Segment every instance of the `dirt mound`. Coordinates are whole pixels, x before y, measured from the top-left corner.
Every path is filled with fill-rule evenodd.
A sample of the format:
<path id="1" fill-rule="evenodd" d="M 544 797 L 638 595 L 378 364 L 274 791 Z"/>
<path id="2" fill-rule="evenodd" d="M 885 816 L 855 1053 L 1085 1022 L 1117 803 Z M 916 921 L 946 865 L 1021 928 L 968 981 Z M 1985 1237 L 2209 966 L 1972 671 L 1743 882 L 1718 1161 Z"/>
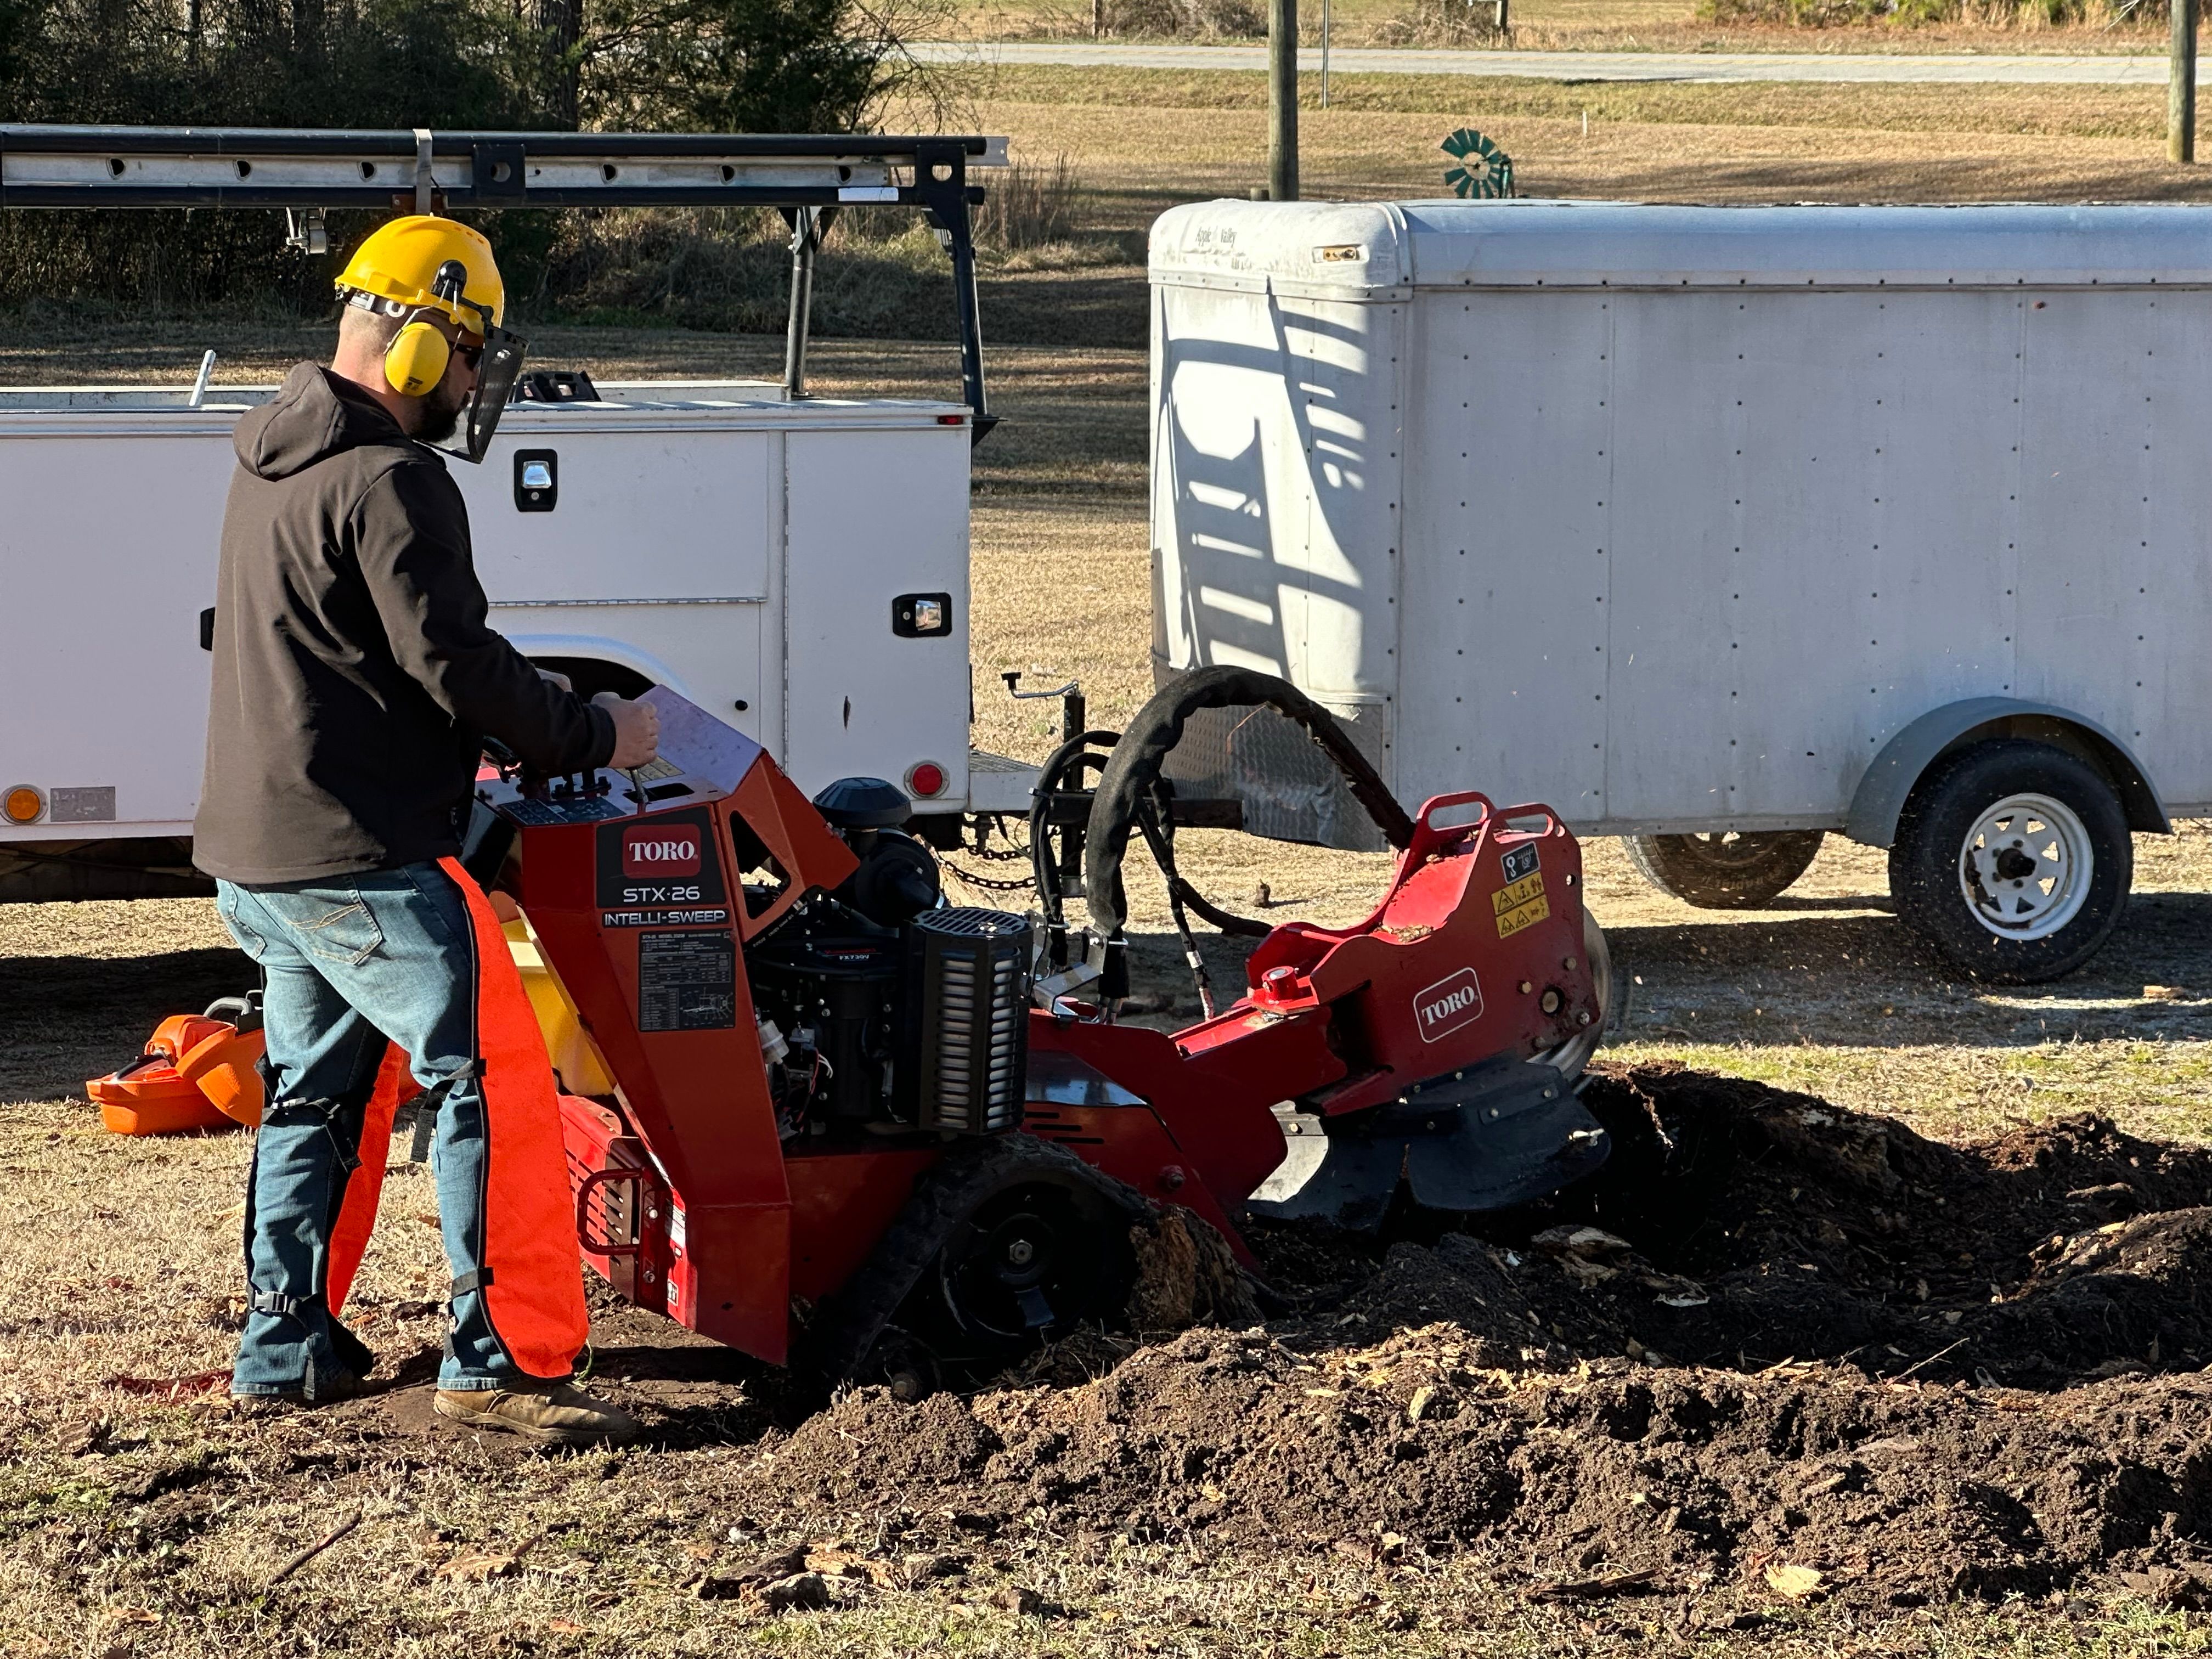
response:
<path id="1" fill-rule="evenodd" d="M 1483 1370 L 1482 1343 L 1445 1324 L 1317 1361 L 1264 1334 L 1194 1334 L 1136 1354 L 1109 1376 L 1076 1389 L 1008 1391 L 902 1407 L 878 1390 L 854 1395 L 803 1425 L 772 1462 L 779 1493 L 843 1512 L 927 1502 L 994 1525 L 1042 1508 L 1058 1522 L 1158 1535 L 1203 1530 L 1227 1541 L 1391 1551 L 1485 1548 L 1504 1576 L 1559 1583 L 1591 1573 L 1650 1573 L 1667 1588 L 1726 1587 L 1777 1561 L 1814 1569 L 1831 1594 L 1898 1604 L 1944 1595 L 2046 1592 L 2098 1569 L 2175 1567 L 2197 1558 L 2212 1520 L 2212 1384 L 2198 1378 L 2107 1382 L 2051 1399 L 1939 1387 L 1874 1385 L 1814 1366 L 1748 1377 L 1605 1360 L 1558 1371 Z"/>
<path id="2" fill-rule="evenodd" d="M 1616 1138 L 1613 1163 L 1583 1189 L 1465 1234 L 1402 1219 L 1395 1239 L 1267 1229 L 1254 1242 L 1293 1315 L 1239 1332 L 1198 1331 L 1150 1348 L 1096 1341 L 1043 1358 L 993 1391 L 902 1407 L 878 1390 L 855 1393 L 799 1425 L 762 1467 L 760 1502 L 955 1515 L 985 1528 L 1042 1510 L 1058 1524 L 1346 1549 L 1382 1559 L 1406 1551 L 1475 1550 L 1534 1583 L 1729 1588 L 1771 1600 L 1766 1568 L 1808 1568 L 1820 1594 L 1896 1604 L 1952 1595 L 2039 1594 L 2116 1567 L 2196 1584 L 2212 1551 L 2212 1377 L 2195 1375 L 2212 1346 L 2212 1153 L 2138 1141 L 2097 1117 L 2075 1118 L 1961 1150 L 1802 1096 L 1659 1066 L 1600 1076 L 1587 1097 Z"/>
<path id="3" fill-rule="evenodd" d="M 1682 1361 L 1746 1369 L 1796 1358 L 1846 1362 L 1866 1372 L 2053 1389 L 2134 1368 L 2193 1371 L 2212 1359 L 2212 1299 L 2201 1290 L 2212 1260 L 2212 1226 L 2187 1216 L 2212 1201 L 2212 1152 L 2141 1141 L 2094 1115 L 2069 1118 L 1965 1149 L 1929 1141 L 1894 1121 L 1849 1113 L 1808 1097 L 1662 1066 L 1602 1075 L 1585 1096 L 1616 1137 L 1615 1157 L 1597 1179 L 1554 1207 L 1558 1219 L 1589 1224 L 1626 1242 L 1633 1255 L 1609 1261 L 1553 1252 L 1560 1270 L 1520 1276 L 1540 1317 L 1580 1351 L 1620 1352 L 1616 1334 Z"/>

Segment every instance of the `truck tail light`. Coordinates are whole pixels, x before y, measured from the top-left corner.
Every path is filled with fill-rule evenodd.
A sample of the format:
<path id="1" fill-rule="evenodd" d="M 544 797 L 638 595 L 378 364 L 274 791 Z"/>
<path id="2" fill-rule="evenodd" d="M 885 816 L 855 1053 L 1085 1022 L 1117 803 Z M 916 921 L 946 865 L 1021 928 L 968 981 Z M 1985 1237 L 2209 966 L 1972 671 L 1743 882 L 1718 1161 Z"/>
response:
<path id="1" fill-rule="evenodd" d="M 8 789 L 0 799 L 0 808 L 11 823 L 27 825 L 36 822 L 44 811 L 45 802 L 41 793 L 33 786 L 21 785 Z M 939 788 L 942 787 L 940 773 Z"/>
<path id="2" fill-rule="evenodd" d="M 944 769 L 935 762 L 925 761 L 917 763 L 908 771 L 905 781 L 908 794 L 918 799 L 932 799 L 942 793 L 946 787 L 947 778 Z"/>

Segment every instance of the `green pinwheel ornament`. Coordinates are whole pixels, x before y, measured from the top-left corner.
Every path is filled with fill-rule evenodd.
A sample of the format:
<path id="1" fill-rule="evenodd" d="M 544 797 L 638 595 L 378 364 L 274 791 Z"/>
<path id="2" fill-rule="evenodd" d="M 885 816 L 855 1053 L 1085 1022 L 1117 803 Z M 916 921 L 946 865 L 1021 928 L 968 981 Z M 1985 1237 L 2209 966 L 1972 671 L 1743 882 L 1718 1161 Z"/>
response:
<path id="1" fill-rule="evenodd" d="M 1446 170 L 1443 181 L 1461 198 L 1498 198 L 1513 196 L 1513 162 L 1492 141 L 1472 128 L 1458 130 L 1443 141 L 1441 147 L 1457 163 Z"/>

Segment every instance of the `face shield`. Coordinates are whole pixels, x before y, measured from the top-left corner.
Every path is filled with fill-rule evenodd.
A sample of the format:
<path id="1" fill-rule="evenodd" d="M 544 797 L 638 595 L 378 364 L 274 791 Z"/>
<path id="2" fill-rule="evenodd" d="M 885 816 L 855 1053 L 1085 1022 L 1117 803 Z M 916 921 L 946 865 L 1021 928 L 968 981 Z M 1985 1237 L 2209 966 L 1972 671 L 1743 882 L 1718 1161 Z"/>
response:
<path id="1" fill-rule="evenodd" d="M 484 342 L 478 362 L 474 392 L 461 414 L 452 438 L 434 447 L 473 463 L 482 463 L 523 366 L 526 343 L 520 336 L 490 323 L 488 316 L 478 313 Z"/>
<path id="2" fill-rule="evenodd" d="M 483 341 L 477 363 L 475 389 L 457 424 L 453 437 L 434 447 L 473 463 L 482 463 L 521 370 L 527 343 L 521 337 L 499 325 L 489 309 L 465 296 L 465 269 L 456 260 L 441 266 L 434 283 L 434 291 L 452 307 L 455 321 L 467 327 L 462 313 L 474 313 L 473 330 Z"/>

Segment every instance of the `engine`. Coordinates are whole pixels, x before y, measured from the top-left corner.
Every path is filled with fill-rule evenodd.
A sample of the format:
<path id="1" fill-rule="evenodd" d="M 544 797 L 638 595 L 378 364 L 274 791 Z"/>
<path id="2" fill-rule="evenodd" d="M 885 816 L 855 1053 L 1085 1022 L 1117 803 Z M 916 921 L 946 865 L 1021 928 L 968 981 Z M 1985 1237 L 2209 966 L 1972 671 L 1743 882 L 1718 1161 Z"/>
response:
<path id="1" fill-rule="evenodd" d="M 907 1133 L 996 1133 L 1018 1127 L 1025 1077 L 1031 927 L 1024 918 L 991 909 L 943 906 L 934 858 L 924 845 L 897 830 L 912 809 L 903 793 L 878 780 L 846 779 L 829 787 L 814 803 L 860 860 L 860 868 L 833 893 L 814 895 L 745 950 L 763 1054 L 785 1140 Z"/>

